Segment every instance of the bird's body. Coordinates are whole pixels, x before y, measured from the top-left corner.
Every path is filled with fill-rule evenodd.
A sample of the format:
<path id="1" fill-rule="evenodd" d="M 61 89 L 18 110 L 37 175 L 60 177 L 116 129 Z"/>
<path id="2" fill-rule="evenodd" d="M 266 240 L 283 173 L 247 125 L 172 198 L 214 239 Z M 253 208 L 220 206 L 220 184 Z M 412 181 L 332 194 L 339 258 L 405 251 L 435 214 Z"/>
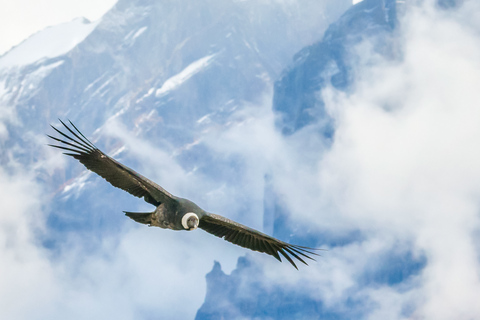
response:
<path id="1" fill-rule="evenodd" d="M 189 213 L 195 213 L 199 220 L 207 214 L 207 213 L 190 200 L 177 197 L 173 197 L 169 203 L 160 203 L 153 212 L 141 213 L 125 212 L 127 216 L 136 221 L 141 223 L 166 229 L 178 230 L 187 230 L 182 223 L 182 218 Z"/>
<path id="2" fill-rule="evenodd" d="M 277 260 L 281 261 L 280 255 L 282 255 L 297 269 L 292 257 L 306 264 L 302 257 L 312 259 L 309 255 L 317 255 L 311 251 L 315 249 L 289 244 L 219 215 L 206 212 L 190 200 L 174 196 L 157 184 L 108 156 L 98 149 L 70 122 L 72 128 L 61 122 L 73 136 L 69 136 L 52 126 L 52 128 L 68 140 L 59 139 L 49 136 L 53 140 L 61 142 L 61 146 L 54 145 L 50 146 L 66 150 L 65 154 L 73 157 L 81 162 L 88 169 L 98 174 L 114 186 L 124 190 L 137 197 L 143 197 L 145 201 L 157 207 L 153 212 L 141 213 L 125 212 L 126 215 L 137 222 L 166 229 L 191 231 L 200 228 L 210 233 L 234 244 L 256 251 L 262 252 L 274 256 Z"/>

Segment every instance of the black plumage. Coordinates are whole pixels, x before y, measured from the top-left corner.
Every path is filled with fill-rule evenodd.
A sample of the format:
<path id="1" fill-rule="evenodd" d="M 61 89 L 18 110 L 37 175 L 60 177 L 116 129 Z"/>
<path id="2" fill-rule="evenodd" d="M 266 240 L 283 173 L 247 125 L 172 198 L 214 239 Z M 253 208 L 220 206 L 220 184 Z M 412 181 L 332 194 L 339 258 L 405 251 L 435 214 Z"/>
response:
<path id="1" fill-rule="evenodd" d="M 110 183 L 110 184 L 146 201 L 157 208 L 152 212 L 140 213 L 125 212 L 127 216 L 140 223 L 176 230 L 192 230 L 198 227 L 214 235 L 234 244 L 256 251 L 268 254 L 281 261 L 281 255 L 297 268 L 293 258 L 306 264 L 305 258 L 314 260 L 310 255 L 318 255 L 313 251 L 318 249 L 310 248 L 287 243 L 219 215 L 208 213 L 189 200 L 174 196 L 157 184 L 131 169 L 118 162 L 105 154 L 92 143 L 70 122 L 71 127 L 60 120 L 61 124 L 69 131 L 65 133 L 52 126 L 55 131 L 63 137 L 58 138 L 48 135 L 49 138 L 61 143 L 61 145 L 48 145 L 64 150 L 64 154 L 71 156 L 78 160 L 88 169 L 96 173 Z"/>

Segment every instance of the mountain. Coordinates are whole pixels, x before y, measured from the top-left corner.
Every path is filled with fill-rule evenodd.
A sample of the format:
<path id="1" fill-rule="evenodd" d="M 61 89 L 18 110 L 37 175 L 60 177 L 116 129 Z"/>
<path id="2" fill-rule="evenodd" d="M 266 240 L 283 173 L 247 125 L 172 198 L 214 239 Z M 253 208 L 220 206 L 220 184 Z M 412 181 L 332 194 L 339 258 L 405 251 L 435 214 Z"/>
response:
<path id="1" fill-rule="evenodd" d="M 330 25 L 320 41 L 305 47 L 294 55 L 293 61 L 281 74 L 274 84 L 273 109 L 278 116 L 276 126 L 283 134 L 289 136 L 309 126 L 315 128 L 313 134 L 318 134 L 329 140 L 334 134 L 334 128 L 330 118 L 325 110 L 321 90 L 330 86 L 342 91 L 349 91 L 354 77 L 356 58 L 356 46 L 367 41 L 372 44 L 374 51 L 388 59 L 396 59 L 395 44 L 391 36 L 397 24 L 397 11 L 403 12 L 403 3 L 393 0 L 365 0 L 350 8 L 336 21 Z M 334 310 L 321 302 L 303 295 L 299 291 L 279 287 L 271 288 L 267 281 L 263 283 L 261 273 L 269 271 L 261 270 L 250 262 L 247 257 L 238 260 L 237 268 L 229 275 L 225 274 L 217 262 L 207 277 L 207 294 L 205 302 L 198 312 L 195 319 L 320 319 L 344 319 L 363 318 L 368 311 L 361 300 L 350 299 L 346 302 L 349 308 L 342 311 Z M 303 231 L 289 241 L 315 247 L 322 242 L 334 246 L 362 239 L 360 234 L 335 235 L 311 233 L 304 225 L 301 229 L 290 218 L 283 208 L 273 185 L 267 182 L 272 178 L 266 177 L 265 202 L 270 204 L 265 209 L 264 216 L 273 218 L 274 224 L 274 235 L 279 236 L 290 234 L 292 229 Z M 404 270 L 409 270 L 399 279 L 392 278 L 398 273 L 394 264 L 384 270 L 377 270 L 371 275 L 364 275 L 370 281 L 389 282 L 393 283 L 419 272 L 425 264 L 424 260 L 414 259 L 408 255 L 390 256 L 390 261 L 402 261 Z"/>
<path id="2" fill-rule="evenodd" d="M 403 1 L 399 4 L 394 0 L 377 1 L 371 0 L 365 0 L 352 7 L 326 30 L 322 40 L 304 48 L 295 54 L 294 61 L 275 83 L 273 106 L 274 110 L 281 116 L 277 124 L 284 134 L 291 134 L 310 124 L 320 121 L 325 121 L 322 130 L 326 136 L 332 135 L 332 127 L 324 108 L 324 102 L 318 95 L 321 89 L 331 86 L 339 90 L 348 90 L 354 77 L 353 70 L 355 46 L 367 38 L 374 43 L 375 50 L 385 55 L 394 55 L 394 49 L 388 41 L 388 35 L 395 29 L 397 17 L 397 6 L 403 6 Z"/>
<path id="3" fill-rule="evenodd" d="M 32 246 L 48 258 L 48 263 L 62 278 L 60 286 L 72 285 L 68 291 L 94 297 L 96 291 L 77 287 L 77 274 L 90 279 L 112 275 L 109 271 L 102 273 L 87 264 L 95 257 L 101 262 L 116 262 L 110 255 L 122 257 L 122 244 L 136 228 L 120 211 L 137 207 L 141 210 L 148 205 L 113 188 L 71 159 L 63 159 L 59 152 L 45 146 L 48 142 L 44 134 L 55 134 L 49 125 L 59 126 L 57 118 L 69 119 L 105 152 L 159 183 L 174 194 L 191 198 L 203 206 L 262 230 L 263 210 L 264 172 L 254 172 L 258 187 L 249 181 L 246 160 L 242 154 L 220 152 L 206 142 L 219 132 L 227 131 L 255 118 L 252 109 L 261 112 L 270 106 L 274 82 L 289 63 L 294 53 L 317 40 L 330 24 L 351 5 L 351 1 L 290 1 L 270 0 L 254 1 L 226 0 L 174 1 L 120 0 L 104 17 L 94 22 L 83 19 L 48 28 L 32 36 L 0 57 L 0 149 L 0 166 L 13 177 L 28 172 L 42 190 L 41 209 L 45 214 L 45 227 L 32 230 Z M 191 292 L 175 291 L 168 298 L 178 301 L 177 296 L 190 295 L 198 308 L 203 301 L 204 278 L 197 277 Z M 148 299 L 134 302 L 131 318 L 157 312 L 159 307 Z M 129 279 L 140 277 L 144 268 L 128 271 Z M 271 231 L 285 240 L 290 229 Z M 224 241 L 200 235 L 215 245 Z M 194 315 L 198 309 L 186 308 L 185 314 Z M 171 270 L 168 261 L 157 268 Z M 71 306 L 52 298 L 49 303 Z M 231 250 L 235 253 L 217 254 L 229 257 L 243 251 Z M 196 263 L 210 266 L 214 259 Z M 88 312 L 89 308 L 78 307 L 77 312 Z M 195 274 L 206 275 L 199 266 Z M 92 298 L 91 307 L 102 300 Z M 101 287 L 104 281 L 90 281 Z M 176 280 L 181 284 L 191 278 Z M 113 248 L 105 249 L 105 244 L 112 244 Z M 165 281 L 164 273 L 157 278 Z M 37 317 L 47 316 L 38 311 Z M 166 304 L 161 307 L 174 310 Z M 123 283 L 120 275 L 116 281 Z"/>
<path id="4" fill-rule="evenodd" d="M 305 47 L 294 55 L 293 60 L 274 83 L 272 108 L 277 115 L 276 127 L 286 138 L 306 132 L 306 135 L 317 134 L 330 142 L 335 136 L 335 125 L 325 108 L 322 90 L 330 87 L 348 94 L 354 92 L 354 79 L 360 78 L 357 73 L 360 45 L 370 45 L 369 53 L 381 57 L 386 61 L 399 61 L 403 59 L 395 33 L 407 8 L 405 1 L 385 0 L 365 0 L 349 8 L 342 16 L 328 27 L 320 41 Z M 259 268 L 248 255 L 239 259 L 236 267 L 230 274 L 226 274 L 217 262 L 207 277 L 207 293 L 205 302 L 196 315 L 196 319 L 351 319 L 368 318 L 372 307 L 362 297 L 350 292 L 344 297 L 342 307 L 332 306 L 326 301 L 303 295 L 303 288 L 274 286 L 268 279 L 269 270 Z M 273 232 L 276 236 L 291 234 L 290 241 L 316 246 L 323 242 L 332 248 L 363 240 L 363 236 L 359 230 L 344 234 L 331 234 L 325 229 L 320 236 L 303 224 L 301 229 L 282 207 L 281 195 L 277 194 L 271 177 L 267 175 L 264 194 L 265 208 L 264 216 L 274 221 Z M 381 265 L 372 265 L 357 273 L 357 281 L 363 285 L 375 287 L 388 286 L 399 286 L 420 275 L 427 264 L 427 258 L 409 251 L 399 252 L 384 252 L 377 259 L 388 262 Z M 437 6 L 444 9 L 458 8 L 460 1 L 438 1 Z M 400 315 L 408 317 L 415 311 L 405 308 Z M 309 287 L 309 283 L 303 283 L 304 287 Z"/>
<path id="5" fill-rule="evenodd" d="M 403 0 L 365 0 L 352 6 L 351 1 L 325 0 L 121 0 L 98 22 L 79 19 L 41 31 L 0 57 L 0 292 L 0 317 L 11 319 L 335 319 L 476 318 L 475 300 L 478 289 L 478 263 L 474 258 L 477 222 L 478 167 L 474 152 L 478 131 L 473 110 L 479 97 L 473 85 L 478 69 L 478 4 L 474 1 L 442 0 L 411 5 Z M 324 248 L 316 262 L 295 269 L 264 254 L 248 251 L 201 231 L 176 232 L 139 225 L 125 217 L 121 212 L 152 210 L 151 206 L 113 187 L 70 158 L 47 146 L 45 134 L 56 135 L 49 125 L 60 126 L 58 119 L 69 119 L 102 150 L 176 194 L 193 200 L 206 210 L 223 215 L 294 244 Z M 400 106 L 392 111 L 391 102 Z"/>
<path id="6" fill-rule="evenodd" d="M 224 126 L 233 112 L 249 104 L 258 104 L 267 95 L 271 94 L 271 86 L 289 60 L 292 54 L 321 34 L 329 22 L 323 12 L 328 8 L 330 20 L 340 13 L 349 3 L 306 1 L 300 7 L 296 2 L 268 1 L 253 2 L 212 0 L 192 1 L 123 1 L 118 2 L 101 20 L 94 22 L 79 19 L 63 25 L 49 28 L 33 36 L 0 58 L 1 105 L 12 116 L 2 124 L 9 139 L 2 141 L 11 154 L 2 154 L 2 163 L 13 157 L 27 167 L 40 151 L 37 141 L 24 133 L 26 127 L 37 133 L 47 132 L 49 123 L 56 122 L 56 118 L 70 118 L 85 132 L 99 132 L 107 121 L 118 121 L 133 131 L 136 137 L 154 141 L 173 151 L 181 150 L 176 158 L 187 171 L 194 168 L 188 158 L 197 157 L 194 167 L 210 176 L 211 159 L 199 146 L 189 147 L 202 133 L 217 125 Z M 47 182 L 53 191 L 66 176 Z M 49 218 L 63 225 L 62 230 L 66 227 L 55 214 Z M 75 223 L 88 224 L 90 217 L 86 216 Z M 115 145 L 108 152 L 121 150 L 122 146 Z M 40 174 L 41 178 L 48 180 L 53 178 Z M 42 47 L 40 51 L 31 48 Z"/>

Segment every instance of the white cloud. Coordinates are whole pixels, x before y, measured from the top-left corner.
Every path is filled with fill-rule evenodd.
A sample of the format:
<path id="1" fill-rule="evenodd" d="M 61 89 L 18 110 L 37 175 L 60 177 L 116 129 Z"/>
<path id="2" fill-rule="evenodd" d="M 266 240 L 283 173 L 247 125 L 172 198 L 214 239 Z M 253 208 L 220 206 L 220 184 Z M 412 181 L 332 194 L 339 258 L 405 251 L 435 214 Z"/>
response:
<path id="1" fill-rule="evenodd" d="M 480 229 L 480 89 L 480 5 L 474 1 L 466 1 L 458 10 L 441 11 L 430 3 L 409 8 L 395 37 L 402 59 L 385 60 L 365 49 L 370 46 L 359 46 L 358 50 L 363 62 L 355 71 L 357 75 L 354 91 L 348 95 L 331 88 L 323 92 L 329 111 L 335 120 L 336 132 L 331 149 L 326 149 L 308 133 L 300 132 L 289 138 L 282 138 L 273 130 L 272 117 L 267 115 L 240 122 L 209 143 L 221 152 L 240 153 L 250 161 L 250 172 L 272 170 L 275 174 L 275 187 L 290 211 L 292 219 L 301 219 L 317 225 L 319 230 L 340 233 L 346 230 L 360 230 L 363 236 L 361 241 L 330 249 L 319 262 L 293 274 L 271 261 L 252 255 L 267 265 L 269 281 L 296 290 L 307 290 L 335 310 L 341 310 L 347 298 L 369 298 L 368 319 L 402 319 L 410 316 L 429 319 L 480 318 L 480 308 L 475 301 L 480 295 L 479 233 Z M 413 259 L 425 259 L 425 267 L 399 284 L 362 284 L 359 279 L 373 265 L 389 268 L 389 261 L 382 253 L 411 253 Z"/>
<path id="2" fill-rule="evenodd" d="M 475 318 L 480 317 L 480 308 L 473 302 L 480 293 L 478 249 L 480 178 L 480 109 L 478 105 L 480 94 L 476 84 L 480 83 L 480 43 L 478 23 L 480 6 L 471 0 L 457 11 L 439 11 L 427 5 L 421 8 L 412 8 L 402 22 L 399 39 L 404 58 L 400 61 L 361 66 L 355 71 L 360 75 L 354 93 L 348 96 L 332 90 L 326 94 L 329 100 L 327 104 L 335 118 L 337 128 L 333 146 L 321 162 L 319 175 L 322 186 L 322 196 L 344 224 L 359 228 L 370 237 L 382 239 L 390 237 L 414 244 L 414 251 L 424 253 L 428 261 L 415 292 L 419 299 L 414 315 L 430 319 Z M 384 298 L 371 296 L 381 304 L 392 304 L 388 296 Z"/>
<path id="3" fill-rule="evenodd" d="M 127 223 L 120 233 L 104 237 L 94 250 L 85 248 L 85 239 L 74 233 L 66 233 L 57 252 L 53 254 L 39 243 L 39 235 L 49 230 L 44 225 L 46 218 L 43 209 L 49 196 L 35 180 L 33 174 L 20 173 L 8 174 L 2 169 L 0 173 L 0 190 L 2 197 L 0 204 L 0 268 L 0 317 L 12 319 L 63 319 L 67 314 L 70 319 L 103 319 L 107 318 L 136 319 L 143 316 L 160 314 L 167 318 L 192 318 L 203 302 L 206 291 L 205 274 L 211 270 L 215 259 L 232 268 L 242 249 L 225 250 L 223 241 L 200 231 L 191 233 L 170 231 Z M 208 246 L 209 250 L 202 250 L 202 246 Z"/>
<path id="4" fill-rule="evenodd" d="M 41 191 L 38 185 L 34 183 L 29 175 L 21 174 L 12 176 L 0 168 L 0 193 L 2 197 L 0 203 L 0 267 L 2 271 L 0 275 L 0 312 L 3 318 L 28 318 L 34 315 L 34 310 L 41 309 L 45 311 L 43 304 L 54 298 L 56 291 L 55 286 L 51 286 L 53 275 L 47 256 L 47 251 L 36 245 L 33 230 L 38 231 L 42 229 L 45 217 L 41 209 Z M 36 297 L 28 292 L 35 292 L 39 295 Z M 24 308 L 28 304 L 31 308 Z"/>

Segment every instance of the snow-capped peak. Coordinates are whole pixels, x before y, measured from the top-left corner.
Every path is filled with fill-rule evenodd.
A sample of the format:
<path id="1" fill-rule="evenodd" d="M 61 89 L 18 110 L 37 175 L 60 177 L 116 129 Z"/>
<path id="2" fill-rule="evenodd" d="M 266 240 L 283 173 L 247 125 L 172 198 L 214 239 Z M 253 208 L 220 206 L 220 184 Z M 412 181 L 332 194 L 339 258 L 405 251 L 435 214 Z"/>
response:
<path id="1" fill-rule="evenodd" d="M 12 49 L 0 57 L 0 68 L 6 68 L 16 66 L 26 65 L 40 60 L 44 58 L 53 58 L 64 54 L 68 52 L 85 39 L 97 26 L 98 22 L 91 22 L 84 18 L 78 18 L 69 22 L 50 27 L 34 34 Z"/>

